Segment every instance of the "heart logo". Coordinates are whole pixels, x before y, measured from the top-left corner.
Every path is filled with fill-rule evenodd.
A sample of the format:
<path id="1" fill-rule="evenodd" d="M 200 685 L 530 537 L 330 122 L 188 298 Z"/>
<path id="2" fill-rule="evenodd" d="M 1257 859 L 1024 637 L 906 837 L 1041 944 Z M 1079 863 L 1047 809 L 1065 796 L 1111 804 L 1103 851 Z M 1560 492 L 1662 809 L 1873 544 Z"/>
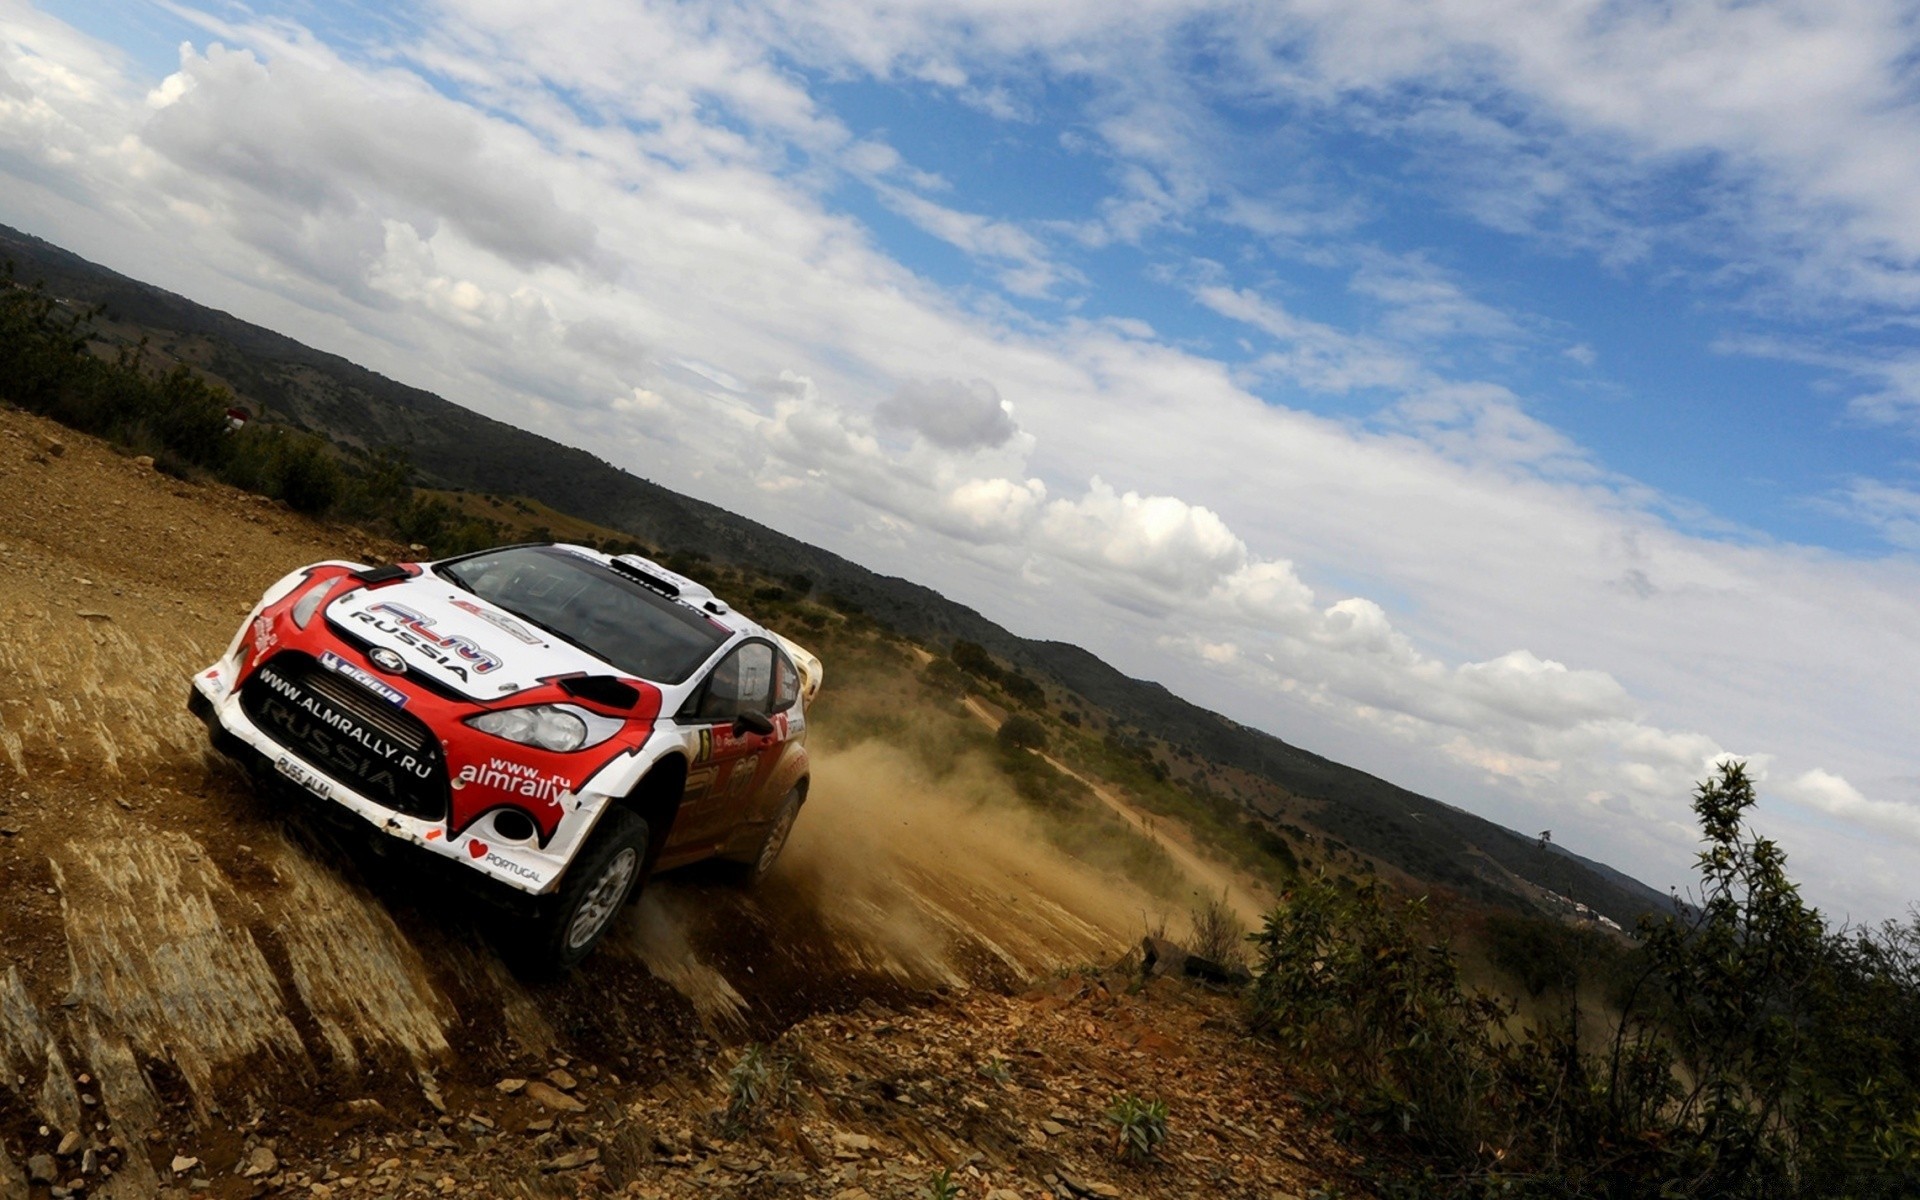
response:
<path id="1" fill-rule="evenodd" d="M 424 835 L 424 839 L 430 842 L 439 839 L 442 835 L 442 831 L 437 828 L 428 830 Z"/>
<path id="2" fill-rule="evenodd" d="M 483 858 L 490 851 L 487 844 L 478 840 L 473 840 L 468 843 L 467 849 L 470 856 L 475 859 Z"/>

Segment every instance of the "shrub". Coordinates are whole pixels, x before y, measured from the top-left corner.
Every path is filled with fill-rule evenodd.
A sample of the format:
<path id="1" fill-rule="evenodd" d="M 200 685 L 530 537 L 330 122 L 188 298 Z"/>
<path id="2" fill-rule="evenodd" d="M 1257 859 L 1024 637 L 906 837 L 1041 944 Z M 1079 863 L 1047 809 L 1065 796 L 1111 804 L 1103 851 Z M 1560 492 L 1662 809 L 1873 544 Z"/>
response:
<path id="1" fill-rule="evenodd" d="M 1572 926 L 1550 917 L 1499 911 L 1486 920 L 1484 934 L 1490 961 L 1536 999 L 1547 993 L 1565 994 L 1585 981 L 1604 981 L 1612 975 L 1624 953 L 1614 940 L 1596 930 Z"/>
<path id="2" fill-rule="evenodd" d="M 996 741 L 1004 750 L 1015 751 L 1046 748 L 1048 740 L 1046 730 L 1038 721 L 1023 714 L 1015 714 L 1002 722 L 996 734 Z"/>
<path id="3" fill-rule="evenodd" d="M 924 1200 L 957 1200 L 960 1194 L 961 1184 L 955 1179 L 952 1167 L 944 1167 L 931 1174 L 923 1191 Z"/>
<path id="4" fill-rule="evenodd" d="M 1124 1159 L 1137 1162 L 1153 1160 L 1167 1135 L 1168 1107 L 1163 1100 L 1148 1100 L 1129 1094 L 1115 1099 L 1104 1114 L 1107 1121 L 1115 1126 L 1114 1146 L 1117 1154 Z"/>
<path id="5" fill-rule="evenodd" d="M 1254 1029 L 1295 1049 L 1347 1131 L 1381 1136 L 1390 1168 L 1381 1190 L 1420 1195 L 1792 1197 L 1920 1195 L 1920 925 L 1834 933 L 1800 899 L 1778 846 L 1746 826 L 1755 793 L 1742 765 L 1728 762 L 1695 791 L 1694 808 L 1704 835 L 1699 906 L 1661 921 L 1642 920 L 1639 976 L 1624 990 L 1612 1038 L 1594 1054 L 1581 1046 L 1574 964 L 1548 963 L 1537 981 L 1568 992 L 1567 1018 L 1514 1032 L 1512 1007 L 1464 989 L 1448 949 L 1434 938 L 1421 901 L 1394 898 L 1373 882 L 1346 892 L 1322 876 L 1297 888 L 1261 931 L 1249 1012 Z M 1521 935 L 1551 948 L 1554 936 L 1522 927 Z"/>
<path id="6" fill-rule="evenodd" d="M 999 683 L 1009 698 L 1023 707 L 1034 709 L 1044 708 L 1045 702 L 1045 693 L 1041 685 L 1019 671 L 1007 671 L 1000 676 Z"/>
<path id="7" fill-rule="evenodd" d="M 731 1129 L 743 1129 L 759 1120 L 774 1088 L 774 1070 L 764 1047 L 756 1043 L 747 1047 L 726 1075 L 728 1093 L 723 1122 Z"/>
<path id="8" fill-rule="evenodd" d="M 1209 897 L 1191 911 L 1191 931 L 1188 949 L 1195 955 L 1221 965 L 1231 967 L 1244 967 L 1246 960 L 1247 931 L 1238 917 L 1227 904 L 1224 892 L 1219 898 Z"/>
<path id="9" fill-rule="evenodd" d="M 997 1053 L 993 1053 L 977 1067 L 977 1073 L 983 1077 L 1001 1084 L 1010 1083 L 1012 1076 L 1012 1071 L 1006 1059 Z"/>
<path id="10" fill-rule="evenodd" d="M 953 663 L 968 674 L 993 682 L 999 682 L 1002 676 L 1002 670 L 983 647 L 970 641 L 957 640 L 950 653 Z"/>
<path id="11" fill-rule="evenodd" d="M 306 514 L 326 513 L 346 490 L 346 475 L 326 444 L 319 438 L 282 427 L 267 426 L 255 421 L 232 436 L 227 461 L 222 471 L 223 478 L 237 486 L 287 501 L 288 505 Z"/>
<path id="12" fill-rule="evenodd" d="M 927 690 L 945 700 L 958 700 L 966 695 L 970 686 L 969 677 L 950 660 L 943 658 L 934 658 L 927 663 L 920 676 L 922 684 Z"/>

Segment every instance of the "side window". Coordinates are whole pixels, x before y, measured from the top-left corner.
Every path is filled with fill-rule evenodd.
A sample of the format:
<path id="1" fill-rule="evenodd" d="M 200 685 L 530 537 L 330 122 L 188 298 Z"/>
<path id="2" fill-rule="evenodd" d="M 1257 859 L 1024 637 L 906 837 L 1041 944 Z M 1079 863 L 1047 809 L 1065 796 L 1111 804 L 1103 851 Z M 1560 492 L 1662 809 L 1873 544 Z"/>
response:
<path id="1" fill-rule="evenodd" d="M 750 642 L 742 645 L 716 665 L 700 695 L 695 715 L 702 720 L 727 720 L 747 711 L 770 712 L 774 669 L 774 648 L 765 642 Z"/>
<path id="2" fill-rule="evenodd" d="M 769 712 L 782 712 L 792 707 L 799 695 L 799 679 L 797 670 L 784 653 L 777 653 L 775 657 L 775 684 L 773 705 Z"/>

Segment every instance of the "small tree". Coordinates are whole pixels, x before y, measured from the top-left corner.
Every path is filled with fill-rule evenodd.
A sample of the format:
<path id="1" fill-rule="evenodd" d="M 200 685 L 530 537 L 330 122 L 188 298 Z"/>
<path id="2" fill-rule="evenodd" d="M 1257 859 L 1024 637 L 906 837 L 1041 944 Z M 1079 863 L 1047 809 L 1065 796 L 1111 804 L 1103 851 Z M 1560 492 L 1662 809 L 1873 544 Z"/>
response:
<path id="1" fill-rule="evenodd" d="M 1245 967 L 1247 932 L 1244 925 L 1228 904 L 1224 892 L 1218 897 L 1209 896 L 1190 912 L 1191 932 L 1188 949 L 1195 955 L 1226 967 Z"/>
<path id="2" fill-rule="evenodd" d="M 955 665 L 972 675 L 995 682 L 1001 678 L 1002 671 L 985 649 L 977 643 L 965 640 L 957 640 L 949 654 Z"/>
<path id="3" fill-rule="evenodd" d="M 1822 963 L 1823 923 L 1785 873 L 1786 856 L 1775 842 L 1751 832 L 1745 817 L 1757 799 L 1744 763 L 1729 760 L 1696 789 L 1693 805 L 1707 846 L 1696 858 L 1701 877 L 1700 907 L 1690 918 L 1641 923 L 1647 958 L 1667 1009 L 1662 1026 L 1690 1085 L 1671 1118 L 1689 1137 L 1682 1167 L 1697 1194 L 1735 1194 L 1736 1188 L 1791 1186 L 1792 1168 L 1807 1103 L 1820 1098 L 1798 1087 L 1809 1048 L 1811 984 Z"/>
<path id="4" fill-rule="evenodd" d="M 1000 726 L 996 736 L 999 746 L 1008 750 L 1044 749 L 1048 740 L 1046 730 L 1038 721 L 1023 714 L 1017 714 L 1007 718 Z"/>

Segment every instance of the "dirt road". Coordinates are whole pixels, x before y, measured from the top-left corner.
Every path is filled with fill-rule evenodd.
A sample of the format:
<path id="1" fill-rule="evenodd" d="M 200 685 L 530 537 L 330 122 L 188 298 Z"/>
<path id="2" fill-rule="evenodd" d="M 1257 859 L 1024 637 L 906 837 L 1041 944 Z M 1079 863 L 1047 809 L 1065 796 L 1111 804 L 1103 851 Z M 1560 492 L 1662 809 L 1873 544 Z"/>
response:
<path id="1" fill-rule="evenodd" d="M 1144 898 L 1051 852 L 1019 828 L 985 820 L 881 747 L 821 748 L 813 799 L 777 876 L 751 896 L 693 870 L 657 881 L 600 953 L 567 980 L 531 987 L 508 973 L 470 906 L 417 882 L 406 860 L 381 856 L 263 795 L 213 753 L 183 704 L 187 674 L 216 657 L 257 592 L 288 568 L 326 557 L 403 556 L 406 551 L 218 486 L 180 483 L 47 422 L 0 409 L 0 926 L 0 1197 L 24 1193 L 19 1164 L 69 1131 L 115 1173 L 90 1175 L 93 1196 L 149 1197 L 169 1181 L 176 1153 L 236 1153 L 247 1115 L 294 1106 L 304 1137 L 326 1140 L 374 1101 L 397 1113 L 487 1086 L 519 1062 L 574 1057 L 614 1065 L 631 1081 L 701 1069 L 723 1041 L 766 1035 L 808 1015 L 943 988 L 1001 985 L 1071 963 L 1111 958 L 1137 931 Z M 255 1195 L 254 1184 L 218 1174 L 211 1194 Z"/>
<path id="2" fill-rule="evenodd" d="M 1076 771 L 1056 757 L 1041 752 L 1040 756 L 1058 771 L 1080 782 L 1103 804 L 1127 824 L 1159 845 L 1194 887 L 1197 899 L 1222 896 L 1247 929 L 1257 929 L 1277 902 L 1271 891 L 1246 874 L 1200 850 L 1191 832 L 1176 821 L 1165 820 L 1138 808 L 1107 786 Z M 967 709 L 986 724 L 997 728 L 1001 720 L 976 697 L 966 697 Z"/>

